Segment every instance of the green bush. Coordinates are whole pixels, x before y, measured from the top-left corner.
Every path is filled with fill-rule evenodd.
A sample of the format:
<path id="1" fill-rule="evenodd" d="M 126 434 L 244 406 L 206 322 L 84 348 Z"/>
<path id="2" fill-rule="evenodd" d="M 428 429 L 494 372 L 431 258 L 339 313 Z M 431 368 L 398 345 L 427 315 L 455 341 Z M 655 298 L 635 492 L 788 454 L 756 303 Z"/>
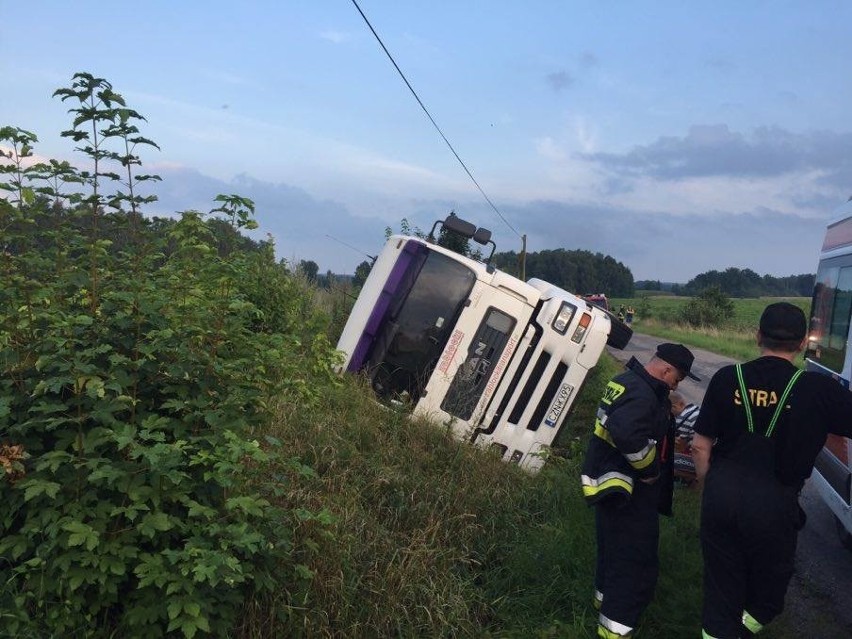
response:
<path id="1" fill-rule="evenodd" d="M 654 315 L 653 308 L 650 302 L 647 297 L 641 297 L 636 305 L 635 312 L 636 317 L 641 318 L 646 320 L 651 319 Z"/>
<path id="2" fill-rule="evenodd" d="M 221 249 L 210 227 L 197 212 L 185 212 L 177 222 L 156 225 L 133 213 L 150 198 L 126 194 L 106 196 L 104 184 L 120 178 L 108 170 L 107 160 L 129 168 L 140 164 L 136 155 L 112 156 L 106 150 L 108 143 L 127 138 L 115 133 L 116 123 L 127 122 L 124 100 L 103 80 L 77 73 L 73 87 L 56 94 L 81 101 L 71 136 L 95 163 L 93 173 L 67 171 L 63 184 L 83 185 L 85 193 L 63 194 L 36 169 L 23 168 L 37 137 L 19 128 L 4 127 L 0 133 L 13 146 L 3 167 L 11 204 L 0 201 L 0 442 L 15 455 L 11 472 L 0 475 L 0 600 L 5 632 L 13 636 L 103 636 L 228 635 L 241 617 L 246 598 L 267 590 L 296 589 L 311 573 L 295 559 L 291 530 L 313 513 L 272 506 L 289 473 L 310 473 L 309 469 L 277 452 L 274 439 L 259 441 L 259 427 L 270 419 L 269 398 L 309 407 L 317 401 L 314 379 L 330 385 L 335 354 L 290 293 L 292 284 L 269 250 L 252 254 Z M 236 196 L 220 196 L 218 210 L 235 229 L 250 226 L 253 204 Z M 130 170 L 120 184 L 136 183 Z"/>
<path id="3" fill-rule="evenodd" d="M 715 286 L 706 289 L 697 296 L 691 299 L 680 311 L 680 318 L 683 322 L 692 326 L 705 327 L 721 327 L 728 323 L 734 315 L 734 305 L 728 296 L 723 293 L 719 287 Z"/>

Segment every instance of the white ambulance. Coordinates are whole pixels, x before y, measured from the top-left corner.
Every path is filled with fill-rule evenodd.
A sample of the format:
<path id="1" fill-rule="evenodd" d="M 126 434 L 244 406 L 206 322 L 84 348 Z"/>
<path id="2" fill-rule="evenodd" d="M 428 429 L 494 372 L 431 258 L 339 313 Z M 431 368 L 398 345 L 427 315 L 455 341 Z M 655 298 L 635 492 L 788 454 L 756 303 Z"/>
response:
<path id="1" fill-rule="evenodd" d="M 806 356 L 806 368 L 832 376 L 848 390 L 852 373 L 852 349 L 850 345 L 850 314 L 852 310 L 852 199 L 839 209 L 834 220 L 828 225 L 820 257 L 812 301 Z M 852 550 L 852 440 L 830 434 L 825 446 L 817 458 L 812 478 L 819 493 L 834 514 L 839 535 L 844 545 Z"/>

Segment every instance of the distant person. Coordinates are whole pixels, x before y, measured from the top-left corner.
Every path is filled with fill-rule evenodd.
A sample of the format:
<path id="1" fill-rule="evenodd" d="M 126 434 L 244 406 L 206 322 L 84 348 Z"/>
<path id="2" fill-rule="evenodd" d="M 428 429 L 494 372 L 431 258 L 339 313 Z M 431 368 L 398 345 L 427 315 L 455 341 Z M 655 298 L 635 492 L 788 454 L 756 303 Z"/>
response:
<path id="1" fill-rule="evenodd" d="M 761 356 L 744 364 L 723 367 L 711 378 L 696 425 L 692 448 L 698 481 L 704 481 L 700 531 L 704 564 L 703 638 L 725 639 L 753 635 L 783 611 L 785 592 L 793 571 L 798 530 L 804 525 L 804 513 L 797 504 L 799 493 L 829 432 L 852 438 L 852 394 L 827 375 L 799 370 L 792 362 L 806 344 L 807 323 L 801 308 L 785 302 L 769 304 L 762 313 L 756 337 Z"/>
<path id="2" fill-rule="evenodd" d="M 631 636 L 640 616 L 652 599 L 658 575 L 659 514 L 672 515 L 674 421 L 668 394 L 687 376 L 698 379 L 690 372 L 694 357 L 684 345 L 665 343 L 659 345 L 654 356 L 644 366 L 634 357 L 627 363 L 626 370 L 609 381 L 598 408 L 593 435 L 590 439 L 582 469 L 582 490 L 588 504 L 595 507 L 597 554 L 595 581 L 595 604 L 599 609 L 598 636 L 613 639 Z"/>
<path id="3" fill-rule="evenodd" d="M 682 394 L 673 390 L 670 394 L 670 399 L 672 406 L 672 414 L 675 420 L 675 433 L 674 476 L 689 485 L 696 479 L 695 466 L 691 450 L 695 424 L 699 415 L 700 409 L 698 405 L 691 403 L 687 403 Z"/>
<path id="4" fill-rule="evenodd" d="M 624 322 L 625 320 L 625 307 L 622 303 L 619 307 L 617 314 L 619 321 Z"/>
<path id="5" fill-rule="evenodd" d="M 626 310 L 625 317 L 625 321 L 628 325 L 632 325 L 632 323 L 635 312 L 632 306 L 628 306 Z"/>

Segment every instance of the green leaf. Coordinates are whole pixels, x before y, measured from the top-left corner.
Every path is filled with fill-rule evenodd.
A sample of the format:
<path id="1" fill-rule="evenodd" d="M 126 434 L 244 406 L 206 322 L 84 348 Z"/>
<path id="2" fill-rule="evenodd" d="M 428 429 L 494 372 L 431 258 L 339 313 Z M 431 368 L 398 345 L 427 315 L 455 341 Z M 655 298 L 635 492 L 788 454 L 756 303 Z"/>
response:
<path id="1" fill-rule="evenodd" d="M 176 599 L 169 602 L 167 608 L 168 618 L 172 620 L 176 619 L 183 609 L 183 605 L 181 601 Z"/>
<path id="2" fill-rule="evenodd" d="M 276 447 L 280 447 L 283 445 L 282 444 L 281 440 L 275 437 L 270 435 L 266 435 L 265 440 L 272 446 Z"/>
<path id="3" fill-rule="evenodd" d="M 230 511 L 238 510 L 248 515 L 262 516 L 264 513 L 264 508 L 270 504 L 266 500 L 248 496 L 240 496 L 227 499 L 225 503 L 226 509 Z"/>
<path id="4" fill-rule="evenodd" d="M 35 463 L 35 469 L 38 471 L 47 471 L 54 474 L 61 466 L 72 461 L 74 458 L 71 454 L 65 451 L 51 451 L 40 456 L 39 460 Z"/>
<path id="5" fill-rule="evenodd" d="M 112 557 L 104 557 L 102 561 L 108 568 L 111 574 L 118 576 L 123 576 L 126 572 L 126 568 L 125 564 L 116 558 Z"/>
<path id="6" fill-rule="evenodd" d="M 208 620 L 206 616 L 198 616 L 195 620 L 197 627 L 204 632 L 210 633 L 210 628 Z"/>
<path id="7" fill-rule="evenodd" d="M 141 520 L 137 528 L 141 534 L 152 539 L 158 532 L 166 532 L 174 527 L 168 515 L 162 512 L 147 513 Z"/>
<path id="8" fill-rule="evenodd" d="M 91 483 L 96 483 L 102 480 L 106 480 L 103 482 L 108 485 L 113 485 L 120 479 L 124 477 L 125 473 L 111 464 L 104 464 L 99 467 L 89 474 L 88 479 Z"/>
<path id="9" fill-rule="evenodd" d="M 69 547 L 85 545 L 86 549 L 91 551 L 99 544 L 99 533 L 90 526 L 80 521 L 72 521 L 62 526 L 63 530 L 69 532 L 68 545 Z"/>
<path id="10" fill-rule="evenodd" d="M 49 481 L 37 479 L 29 479 L 20 483 L 19 487 L 24 487 L 24 501 L 28 502 L 38 496 L 43 494 L 51 499 L 55 498 L 61 488 L 61 484 Z"/>
<path id="11" fill-rule="evenodd" d="M 0 537 L 0 553 L 4 556 L 11 556 L 12 560 L 17 560 L 30 550 L 30 539 L 25 535 L 9 535 L 5 537 Z"/>
<path id="12" fill-rule="evenodd" d="M 181 625 L 181 629 L 187 639 L 192 639 L 195 635 L 197 633 L 198 627 L 196 620 L 186 619 Z"/>
<path id="13" fill-rule="evenodd" d="M 313 571 L 305 565 L 301 564 L 295 564 L 294 571 L 297 577 L 302 579 L 309 580 L 313 579 L 314 575 Z"/>

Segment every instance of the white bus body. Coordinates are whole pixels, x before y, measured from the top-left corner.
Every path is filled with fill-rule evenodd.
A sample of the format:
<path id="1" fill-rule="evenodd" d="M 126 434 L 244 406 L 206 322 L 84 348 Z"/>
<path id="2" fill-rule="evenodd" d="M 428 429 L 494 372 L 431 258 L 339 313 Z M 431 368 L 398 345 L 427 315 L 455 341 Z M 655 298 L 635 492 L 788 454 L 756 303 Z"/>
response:
<path id="1" fill-rule="evenodd" d="M 821 253 L 812 299 L 808 346 L 805 356 L 806 368 L 831 376 L 848 389 L 852 371 L 852 349 L 850 345 L 850 316 L 852 312 L 852 200 L 839 209 L 834 220 L 828 225 Z M 852 546 L 852 442 L 847 438 L 829 435 L 825 446 L 817 458 L 812 477 L 820 495 L 835 515 L 838 531 L 845 546 Z"/>
<path id="2" fill-rule="evenodd" d="M 337 346 L 345 354 L 344 371 L 367 374 L 378 397 L 389 403 L 410 405 L 414 413 L 451 426 L 455 437 L 499 450 L 505 460 L 535 472 L 544 462 L 544 455 L 565 421 L 587 375 L 596 364 L 607 342 L 623 349 L 632 331 L 601 309 L 556 286 L 534 278 L 525 282 L 421 238 L 398 235 L 390 237 L 374 264 L 351 313 Z"/>

